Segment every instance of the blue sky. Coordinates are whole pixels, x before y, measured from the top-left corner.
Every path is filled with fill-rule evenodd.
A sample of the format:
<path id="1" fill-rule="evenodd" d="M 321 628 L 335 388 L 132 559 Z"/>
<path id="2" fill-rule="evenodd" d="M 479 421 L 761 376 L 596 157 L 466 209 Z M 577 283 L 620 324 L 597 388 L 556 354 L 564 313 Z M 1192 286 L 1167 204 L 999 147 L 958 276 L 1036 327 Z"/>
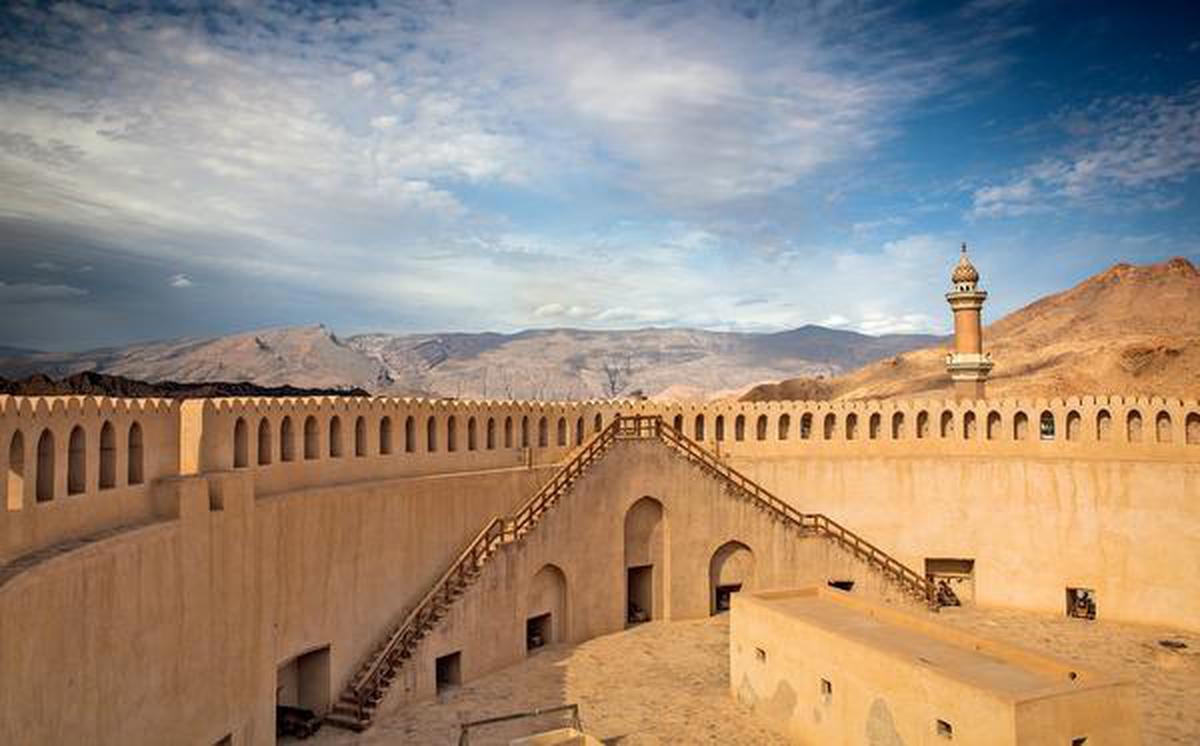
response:
<path id="1" fill-rule="evenodd" d="M 318 5 L 245 3 L 166 6 L 8 3 L 0 13 L 0 344 L 67 350 L 146 339 L 322 322 L 345 334 L 362 331 L 512 330 L 551 326 L 606 328 L 673 326 L 770 331 L 814 322 L 867 332 L 945 332 L 951 322 L 942 295 L 960 241 L 968 242 L 991 295 L 991 319 L 1119 261 L 1148 262 L 1178 255 L 1200 260 L 1200 13 L 1194 4 L 1030 3 L 983 0 L 968 3 L 446 2 Z"/>

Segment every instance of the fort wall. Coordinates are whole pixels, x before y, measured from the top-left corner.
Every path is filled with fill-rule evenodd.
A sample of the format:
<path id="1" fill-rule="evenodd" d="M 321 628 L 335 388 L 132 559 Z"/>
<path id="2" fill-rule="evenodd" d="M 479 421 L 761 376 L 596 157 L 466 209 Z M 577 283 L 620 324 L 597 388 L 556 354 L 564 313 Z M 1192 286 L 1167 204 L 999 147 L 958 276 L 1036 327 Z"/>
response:
<path id="1" fill-rule="evenodd" d="M 1200 621 L 1200 402 L 1140 397 L 1087 397 L 1052 400 L 668 404 L 652 402 L 480 402 L 374 398 L 225 399 L 187 401 L 0 397 L 0 680 L 0 742 L 136 742 L 152 732 L 168 742 L 268 743 L 277 667 L 300 654 L 328 645 L 335 689 L 485 522 L 523 502 L 581 442 L 620 414 L 658 414 L 803 511 L 827 513 L 918 570 L 929 556 L 974 559 L 977 602 L 1063 613 L 1065 586 L 1095 588 L 1101 617 L 1198 629 Z M 669 545 L 653 584 L 663 613 L 679 619 L 708 613 L 707 563 L 722 542 L 745 541 L 769 582 L 819 582 L 828 573 L 854 570 L 757 532 L 732 499 L 680 475 L 665 451 L 612 453 L 520 551 L 489 569 L 491 579 L 458 603 L 410 675 L 408 697 L 428 695 L 438 645 L 476 646 L 485 618 L 503 620 L 500 645 L 466 668 L 475 673 L 508 663 L 520 648 L 521 616 L 551 592 L 529 590 L 542 567 L 558 567 L 568 591 L 564 639 L 580 640 L 622 624 L 610 585 L 627 568 L 609 538 L 631 502 L 650 495 L 664 506 L 666 535 L 649 532 L 642 553 Z M 686 517 L 704 503 L 726 505 L 702 520 Z"/>

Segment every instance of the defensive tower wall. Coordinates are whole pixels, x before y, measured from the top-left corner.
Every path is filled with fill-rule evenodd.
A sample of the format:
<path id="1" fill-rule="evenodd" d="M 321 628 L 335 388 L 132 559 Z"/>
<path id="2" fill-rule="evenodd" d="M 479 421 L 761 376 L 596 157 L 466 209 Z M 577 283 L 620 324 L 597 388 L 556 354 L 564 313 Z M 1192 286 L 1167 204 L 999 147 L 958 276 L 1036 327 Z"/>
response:
<path id="1" fill-rule="evenodd" d="M 231 733 L 235 743 L 272 743 L 272 698 L 279 666 L 325 649 L 325 678 L 338 688 L 403 609 L 411 608 L 484 524 L 521 504 L 583 443 L 620 413 L 658 415 L 803 511 L 826 513 L 917 570 L 931 557 L 973 561 L 976 602 L 1063 613 L 1065 587 L 1094 589 L 1101 617 L 1200 629 L 1200 402 L 1144 397 L 1085 397 L 1050 400 L 664 403 L 648 401 L 518 402 L 362 398 L 228 399 L 187 401 L 0 397 L 0 490 L 0 679 L 0 742 L 137 742 L 152 734 L 166 742 L 213 743 Z M 613 462 L 529 546 L 542 547 L 488 570 L 495 576 L 454 612 L 436 645 L 475 640 L 490 620 L 503 620 L 505 645 L 496 664 L 520 651 L 510 623 L 524 612 L 496 607 L 505 597 L 529 606 L 538 561 L 562 568 L 572 595 L 588 587 L 585 571 L 606 572 L 612 552 L 570 551 L 589 514 L 587 499 L 600 500 L 614 484 L 625 502 L 655 491 L 666 507 L 675 557 L 700 557 L 725 540 L 718 520 L 680 521 L 682 501 L 722 499 L 718 490 L 673 488 L 660 456 L 632 449 Z M 816 562 L 773 539 L 752 548 L 766 580 L 791 578 L 779 557 Z M 408 671 L 411 696 L 428 693 L 431 658 Z M 675 559 L 681 587 L 700 587 L 696 572 Z M 691 598 L 677 597 L 677 617 L 707 613 Z M 565 640 L 588 632 L 568 610 Z M 621 609 L 604 605 L 607 630 Z"/>

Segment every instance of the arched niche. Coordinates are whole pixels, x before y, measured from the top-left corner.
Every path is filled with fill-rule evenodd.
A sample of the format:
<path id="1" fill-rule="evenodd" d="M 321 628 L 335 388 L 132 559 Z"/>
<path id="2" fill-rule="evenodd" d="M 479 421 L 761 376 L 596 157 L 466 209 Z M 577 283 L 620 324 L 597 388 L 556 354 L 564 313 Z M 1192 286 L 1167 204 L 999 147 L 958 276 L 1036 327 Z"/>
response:
<path id="1" fill-rule="evenodd" d="M 729 610 L 732 593 L 753 590 L 755 579 L 755 558 L 751 549 L 744 543 L 735 540 L 727 542 L 716 549 L 710 559 L 709 576 L 709 600 L 710 614 L 714 615 Z"/>
<path id="2" fill-rule="evenodd" d="M 568 586 L 566 576 L 562 569 L 553 564 L 546 564 L 531 578 L 528 589 L 525 615 L 526 623 L 526 650 L 530 652 L 545 646 L 570 640 L 568 614 Z"/>
<path id="3" fill-rule="evenodd" d="M 657 499 L 647 496 L 639 499 L 626 512 L 624 523 L 624 552 L 626 599 L 626 621 L 632 623 L 666 618 L 665 580 L 668 537 L 664 508 Z"/>

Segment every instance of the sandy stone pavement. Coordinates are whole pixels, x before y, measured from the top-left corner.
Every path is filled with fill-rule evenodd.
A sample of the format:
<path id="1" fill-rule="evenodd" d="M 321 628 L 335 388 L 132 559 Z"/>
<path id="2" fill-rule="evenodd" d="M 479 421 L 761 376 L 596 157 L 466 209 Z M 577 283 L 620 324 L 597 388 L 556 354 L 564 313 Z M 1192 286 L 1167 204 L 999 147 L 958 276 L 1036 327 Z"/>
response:
<path id="1" fill-rule="evenodd" d="M 745 707 L 735 703 L 728 690 L 728 624 L 725 616 L 705 620 L 649 623 L 572 647 L 558 646 L 544 650 L 516 665 L 464 685 L 434 701 L 410 706 L 382 719 L 370 731 L 357 735 L 327 727 L 307 743 L 382 745 L 405 744 L 436 745 L 457 743 L 459 722 L 573 702 L 580 705 L 584 730 L 614 746 L 654 744 L 783 744 L 788 742 L 759 724 Z M 1137 625 L 1085 621 L 1002 610 L 953 609 L 937 617 L 948 624 L 1072 660 L 1106 671 L 1123 672 L 1139 680 L 1145 745 L 1200 744 L 1200 635 Z M 538 730 L 527 721 L 518 728 L 498 726 L 472 733 L 471 744 L 506 744 L 508 739 Z M 1189 647 L 1176 651 L 1158 645 L 1160 639 L 1182 640 Z M 532 724 L 552 727 L 565 722 L 549 715 Z"/>
<path id="2" fill-rule="evenodd" d="M 1082 664 L 1103 672 L 1132 677 L 1136 680 L 1142 712 L 1142 731 L 1145 746 L 1176 744 L 1194 746 L 1200 743 L 1200 635 L 1161 627 L 1119 623 L 1103 620 L 1089 621 L 1011 610 L 948 609 L 939 614 L 939 620 L 983 636 L 1019 645 Z M 1160 640 L 1180 641 L 1188 647 L 1174 651 L 1160 644 Z"/>

